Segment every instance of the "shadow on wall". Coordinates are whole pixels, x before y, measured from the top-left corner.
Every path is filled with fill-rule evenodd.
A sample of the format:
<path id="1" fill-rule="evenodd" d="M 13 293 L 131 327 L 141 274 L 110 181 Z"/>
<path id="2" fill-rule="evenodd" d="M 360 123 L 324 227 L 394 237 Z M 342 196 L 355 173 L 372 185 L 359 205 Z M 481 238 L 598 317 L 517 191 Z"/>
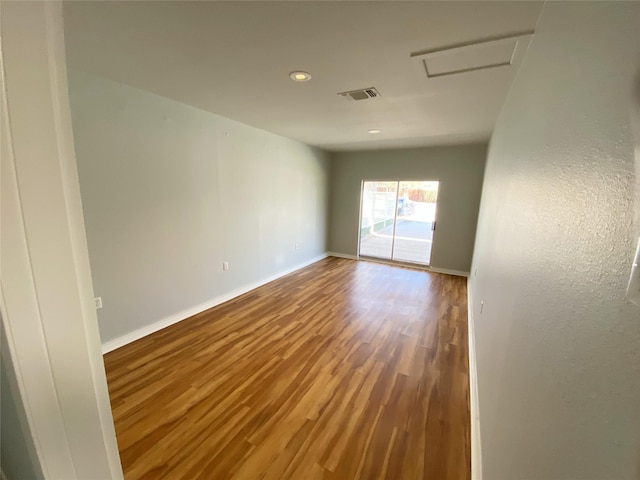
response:
<path id="1" fill-rule="evenodd" d="M 0 331 L 2 347 L 2 353 L 0 357 L 0 417 L 2 422 L 0 430 L 0 469 L 2 478 L 11 479 L 36 480 L 44 478 L 31 454 L 35 455 L 35 448 L 31 441 L 23 405 L 18 392 L 15 375 L 9 354 L 2 317 L 0 313 Z"/>
<path id="2" fill-rule="evenodd" d="M 632 110 L 631 115 L 631 124 L 635 147 L 635 213 L 634 217 L 635 221 L 635 230 L 637 235 L 640 231 L 640 58 L 639 65 L 633 84 L 633 101 L 631 106 Z M 639 453 L 638 466 L 638 478 L 640 478 L 640 455 Z"/>
<path id="3" fill-rule="evenodd" d="M 640 229 L 640 67 L 639 66 L 634 79 L 633 88 L 631 120 L 631 126 L 634 140 L 635 150 L 635 210 L 634 214 L 635 224 L 635 231 L 638 236 Z M 636 465 L 637 472 L 636 477 L 640 479 L 640 449 L 637 454 Z M 640 438 L 640 425 L 638 425 L 638 438 Z M 640 58 L 638 64 L 640 64 Z"/>

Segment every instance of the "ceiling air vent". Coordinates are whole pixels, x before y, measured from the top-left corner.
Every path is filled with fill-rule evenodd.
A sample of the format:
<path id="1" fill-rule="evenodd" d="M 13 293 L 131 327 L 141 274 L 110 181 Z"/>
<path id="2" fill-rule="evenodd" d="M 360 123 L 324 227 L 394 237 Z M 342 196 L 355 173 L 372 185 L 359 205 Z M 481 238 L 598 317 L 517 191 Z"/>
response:
<path id="1" fill-rule="evenodd" d="M 380 97 L 380 93 L 373 87 L 369 87 L 371 88 L 362 89 L 351 91 L 339 93 L 337 94 L 349 100 L 364 100 L 372 98 Z"/>

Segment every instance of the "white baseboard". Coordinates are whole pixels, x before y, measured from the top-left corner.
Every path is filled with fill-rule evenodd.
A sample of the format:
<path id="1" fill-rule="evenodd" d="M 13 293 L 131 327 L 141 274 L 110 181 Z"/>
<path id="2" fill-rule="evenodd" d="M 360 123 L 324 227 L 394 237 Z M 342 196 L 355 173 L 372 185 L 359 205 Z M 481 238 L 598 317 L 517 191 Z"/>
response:
<path id="1" fill-rule="evenodd" d="M 435 267 L 429 267 L 428 270 L 435 273 L 439 273 L 457 276 L 468 277 L 469 277 L 469 272 L 454 270 Z"/>
<path id="2" fill-rule="evenodd" d="M 428 266 L 424 266 L 416 264 L 413 265 L 409 263 L 404 264 L 401 262 L 376 258 L 368 258 L 367 256 L 366 260 L 371 261 L 393 265 L 400 265 L 411 266 L 415 268 L 423 269 L 432 272 L 465 277 L 469 277 L 469 272 L 462 271 Z M 328 252 L 328 256 L 356 260 L 360 259 L 355 255 L 347 254 L 336 252 Z"/>
<path id="3" fill-rule="evenodd" d="M 328 252 L 328 256 L 336 257 L 340 258 L 344 258 L 349 259 L 356 260 L 359 258 L 355 255 L 347 254 L 335 252 Z"/>
<path id="4" fill-rule="evenodd" d="M 469 364 L 470 398 L 471 440 L 471 480 L 482 480 L 482 468 L 481 445 L 478 390 L 478 383 L 475 342 L 475 333 L 472 298 L 470 283 L 468 280 L 467 284 L 468 300 L 468 330 Z"/>
<path id="5" fill-rule="evenodd" d="M 189 308 L 117 338 L 106 342 L 102 344 L 102 354 L 107 353 L 174 324 L 221 304 L 275 280 L 319 261 L 329 256 L 329 253 L 326 253 L 271 276 L 223 294 L 196 306 Z"/>

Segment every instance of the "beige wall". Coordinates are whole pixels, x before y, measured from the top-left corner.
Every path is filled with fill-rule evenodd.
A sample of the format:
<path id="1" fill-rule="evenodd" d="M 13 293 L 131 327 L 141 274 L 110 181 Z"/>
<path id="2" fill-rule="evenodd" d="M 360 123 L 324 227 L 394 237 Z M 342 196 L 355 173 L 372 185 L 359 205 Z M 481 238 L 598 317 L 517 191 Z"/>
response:
<path id="1" fill-rule="evenodd" d="M 504 106 L 490 144 L 478 228 L 471 284 L 476 341 L 483 473 L 486 480 L 536 479 L 555 480 L 637 479 L 640 472 L 640 310 L 624 298 L 640 228 L 634 210 L 634 175 L 634 150 L 640 139 L 634 140 L 631 127 L 631 112 L 640 108 L 632 93 L 632 84 L 640 66 L 640 2 L 546 2 L 533 41 Z"/>
<path id="2" fill-rule="evenodd" d="M 359 215 L 361 188 L 362 181 L 381 180 L 427 180 L 440 182 L 437 210 L 437 228 L 434 235 L 431 263 L 433 267 L 464 272 L 470 269 L 486 154 L 486 144 L 460 146 L 335 153 L 332 161 L 329 251 L 356 256 L 358 245 Z"/>
<path id="3" fill-rule="evenodd" d="M 89 74 L 70 71 L 70 99 L 90 257 L 96 295 L 102 297 L 104 306 L 98 312 L 102 341 L 108 342 L 290 269 L 326 253 L 329 155 L 325 152 L 156 95 Z M 227 272 L 221 269 L 225 260 L 231 266 Z"/>

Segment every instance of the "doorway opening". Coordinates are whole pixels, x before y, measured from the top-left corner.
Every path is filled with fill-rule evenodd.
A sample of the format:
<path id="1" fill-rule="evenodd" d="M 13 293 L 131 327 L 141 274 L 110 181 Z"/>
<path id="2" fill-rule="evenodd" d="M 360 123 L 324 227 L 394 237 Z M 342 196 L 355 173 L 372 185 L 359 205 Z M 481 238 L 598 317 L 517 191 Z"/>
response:
<path id="1" fill-rule="evenodd" d="M 439 181 L 364 181 L 362 187 L 359 244 L 359 256 L 417 264 L 426 266 L 430 265 L 433 236 L 436 225 L 436 210 Z"/>

